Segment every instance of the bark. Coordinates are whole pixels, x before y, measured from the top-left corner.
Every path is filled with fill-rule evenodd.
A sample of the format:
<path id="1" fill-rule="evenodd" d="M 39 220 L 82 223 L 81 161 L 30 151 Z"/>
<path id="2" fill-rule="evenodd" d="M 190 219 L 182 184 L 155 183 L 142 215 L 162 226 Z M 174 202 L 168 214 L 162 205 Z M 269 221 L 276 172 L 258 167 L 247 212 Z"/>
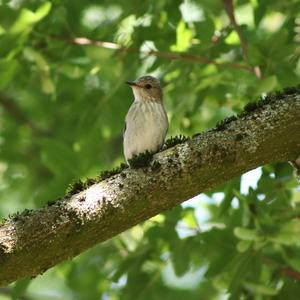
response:
<path id="1" fill-rule="evenodd" d="M 53 205 L 32 211 L 28 211 L 6 221 L 0 227 L 0 286 L 6 285 L 18 279 L 37 275 L 66 259 L 70 259 L 94 245 L 104 241 L 133 226 L 177 205 L 202 192 L 207 191 L 245 172 L 262 165 L 282 161 L 295 160 L 300 151 L 300 94 L 284 95 L 250 112 L 245 116 L 237 119 L 216 130 L 211 130 L 157 154 L 156 154 L 149 167 L 138 169 L 129 168 L 70 197 L 57 202 Z"/>

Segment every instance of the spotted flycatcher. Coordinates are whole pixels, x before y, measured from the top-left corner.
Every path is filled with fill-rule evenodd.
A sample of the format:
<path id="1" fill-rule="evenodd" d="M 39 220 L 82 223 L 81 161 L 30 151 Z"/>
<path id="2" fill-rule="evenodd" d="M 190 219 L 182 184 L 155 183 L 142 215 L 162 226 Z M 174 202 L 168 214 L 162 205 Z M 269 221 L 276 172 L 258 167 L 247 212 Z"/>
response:
<path id="1" fill-rule="evenodd" d="M 152 152 L 156 152 L 162 147 L 168 128 L 168 120 L 163 103 L 163 97 L 162 88 L 158 79 L 151 76 L 144 76 L 134 81 L 127 81 L 126 83 L 130 85 L 133 91 L 134 96 L 134 100 L 126 116 L 123 140 L 124 155 L 127 162 L 135 155 L 137 155 L 146 151 Z"/>

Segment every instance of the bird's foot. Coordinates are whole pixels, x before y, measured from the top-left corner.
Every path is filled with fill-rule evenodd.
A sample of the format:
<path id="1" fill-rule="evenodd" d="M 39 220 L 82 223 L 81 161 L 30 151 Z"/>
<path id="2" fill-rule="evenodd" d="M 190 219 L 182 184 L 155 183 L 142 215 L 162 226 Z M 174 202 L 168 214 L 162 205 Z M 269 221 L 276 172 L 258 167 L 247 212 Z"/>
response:
<path id="1" fill-rule="evenodd" d="M 132 156 L 128 161 L 129 166 L 133 168 L 141 168 L 149 166 L 151 161 L 154 154 L 154 153 L 149 151 L 145 151 L 145 152 L 135 155 Z"/>

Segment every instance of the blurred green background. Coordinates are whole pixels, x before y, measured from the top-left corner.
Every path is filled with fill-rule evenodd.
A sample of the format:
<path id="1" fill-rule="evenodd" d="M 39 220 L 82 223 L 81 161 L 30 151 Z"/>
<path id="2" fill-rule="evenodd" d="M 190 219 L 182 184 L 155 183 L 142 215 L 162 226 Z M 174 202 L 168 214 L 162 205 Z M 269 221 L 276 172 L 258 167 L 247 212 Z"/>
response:
<path id="1" fill-rule="evenodd" d="M 1 0 L 0 8 L 0 218 L 27 208 L 36 208 L 63 195 L 69 183 L 79 178 L 94 177 L 102 170 L 111 168 L 123 161 L 122 148 L 122 133 L 125 115 L 133 99 L 132 92 L 123 82 L 147 74 L 159 77 L 164 85 L 166 107 L 170 123 L 169 135 L 183 134 L 190 135 L 211 128 L 224 117 L 240 112 L 245 104 L 271 91 L 298 84 L 300 73 L 300 24 L 300 2 L 295 0 L 268 0 L 234 1 L 234 12 L 239 30 L 229 17 L 223 1 L 212 0 L 194 1 L 163 0 L 151 1 L 67 1 Z M 187 299 L 295 299 L 295 295 L 300 295 L 300 189 L 289 165 L 284 162 L 259 168 L 229 182 L 215 190 L 197 197 L 167 213 L 159 215 L 84 253 L 71 261 L 65 262 L 34 279 L 22 280 L 0 290 L 0 300 L 13 299 Z M 114 44 L 82 45 L 93 41 L 110 42 Z M 118 46 L 124 50 L 108 49 Z"/>

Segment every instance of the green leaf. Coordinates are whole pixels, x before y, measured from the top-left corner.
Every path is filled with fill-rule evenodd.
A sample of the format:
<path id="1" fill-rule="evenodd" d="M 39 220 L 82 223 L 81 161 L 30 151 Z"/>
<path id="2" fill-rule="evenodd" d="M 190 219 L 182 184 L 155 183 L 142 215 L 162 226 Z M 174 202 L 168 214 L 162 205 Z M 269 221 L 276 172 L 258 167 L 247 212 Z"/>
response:
<path id="1" fill-rule="evenodd" d="M 260 95 L 264 93 L 267 93 L 275 89 L 275 88 L 277 84 L 277 77 L 274 75 L 263 79 L 257 84 L 256 91 L 256 95 Z"/>
<path id="2" fill-rule="evenodd" d="M 239 258 L 239 262 L 234 266 L 235 270 L 232 272 L 233 274 L 228 290 L 231 294 L 230 299 L 236 299 L 237 294 L 240 286 L 243 279 L 246 275 L 249 270 L 249 266 L 251 262 L 252 258 L 252 255 L 250 251 L 244 252 L 246 253 L 241 254 Z"/>
<path id="3" fill-rule="evenodd" d="M 240 227 L 236 227 L 234 230 L 234 235 L 240 239 L 242 240 L 253 241 L 257 241 L 261 240 L 261 238 L 257 232 L 257 231 L 253 229 L 249 229 Z"/>
<path id="4" fill-rule="evenodd" d="M 238 252 L 243 253 L 247 251 L 252 244 L 252 241 L 246 240 L 241 240 L 243 241 L 239 241 L 237 245 L 237 248 Z"/>
<path id="5" fill-rule="evenodd" d="M 128 257 L 121 262 L 116 269 L 116 272 L 113 274 L 112 279 L 114 282 L 118 281 L 123 274 L 131 272 L 135 272 L 135 270 L 139 270 L 140 269 L 142 264 L 147 260 L 151 254 L 151 250 L 153 250 L 151 246 L 143 246 L 139 248 L 134 252 L 128 255 Z"/>
<path id="6" fill-rule="evenodd" d="M 183 220 L 185 224 L 191 228 L 197 228 L 198 224 L 197 225 L 197 220 L 195 214 L 195 210 L 192 208 L 185 208 L 183 216 L 184 214 Z"/>
<path id="7" fill-rule="evenodd" d="M 59 71 L 68 77 L 74 79 L 82 77 L 85 75 L 85 70 L 76 65 L 67 64 L 63 64 L 59 67 Z"/>
<path id="8" fill-rule="evenodd" d="M 19 67 L 19 64 L 17 60 L 13 59 L 0 59 L 0 89 L 2 89 L 6 87 L 13 79 Z"/>
<path id="9" fill-rule="evenodd" d="M 25 293 L 28 287 L 31 282 L 31 280 L 27 278 L 26 279 L 22 279 L 17 281 L 13 286 L 12 291 L 12 299 L 15 300 L 22 299 L 22 297 Z"/>
<path id="10" fill-rule="evenodd" d="M 175 249 L 171 249 L 171 254 L 172 262 L 174 269 L 175 273 L 177 276 L 181 276 L 185 274 L 188 270 L 190 266 L 190 257 L 188 249 L 186 249 L 184 240 L 183 242 L 178 243 Z"/>
<path id="11" fill-rule="evenodd" d="M 51 94 L 55 93 L 56 89 L 56 87 L 53 81 L 52 80 L 50 73 L 50 66 L 46 60 L 42 55 L 41 53 L 30 47 L 26 47 L 23 52 L 26 59 L 30 61 L 35 63 L 38 69 L 41 73 L 40 76 L 41 84 L 41 88 L 43 92 L 47 94 Z"/>
<path id="12" fill-rule="evenodd" d="M 204 21 L 198 22 L 195 25 L 197 33 L 197 37 L 199 37 L 201 41 L 205 41 L 207 42 L 211 41 L 213 35 L 215 30 L 215 28 L 213 20 L 208 16 L 206 16 Z"/>
<path id="13" fill-rule="evenodd" d="M 236 178 L 236 179 L 231 180 L 225 184 L 223 188 L 225 196 L 220 206 L 220 216 L 222 216 L 228 211 L 231 206 L 232 201 L 236 194 L 240 189 L 240 178 Z"/>
<path id="14" fill-rule="evenodd" d="M 259 295 L 270 296 L 274 296 L 278 294 L 279 290 L 277 290 L 274 288 L 264 285 L 251 282 L 248 282 L 244 283 L 245 288 L 249 290 L 251 293 Z"/>
<path id="15" fill-rule="evenodd" d="M 261 48 L 260 50 L 259 45 L 250 45 L 252 44 L 248 45 L 247 52 L 248 50 L 249 63 L 255 66 L 260 64 L 262 59 L 263 59 L 263 54 L 261 52 Z"/>
<path id="16" fill-rule="evenodd" d="M 257 5 L 254 11 L 254 19 L 256 27 L 258 27 L 259 24 L 265 15 L 266 14 L 267 4 L 265 1 L 257 1 Z"/>
<path id="17" fill-rule="evenodd" d="M 22 9 L 19 16 L 15 22 L 12 26 L 11 31 L 11 33 L 16 34 L 18 34 L 24 31 L 31 29 L 33 25 L 37 23 L 47 16 L 50 11 L 52 6 L 51 2 L 45 2 L 34 12 L 26 8 Z"/>
<path id="18" fill-rule="evenodd" d="M 278 243 L 286 245 L 300 244 L 299 238 L 300 234 L 300 220 L 296 219 L 295 219 L 288 222 L 281 226 L 279 233 L 275 236 L 272 236 L 268 238 L 270 240 L 276 243 Z"/>
<path id="19" fill-rule="evenodd" d="M 286 254 L 285 258 L 285 261 L 294 269 L 298 272 L 300 272 L 300 259 L 299 254 L 294 255 L 296 256 L 296 255 L 299 257 L 295 258 L 297 257 L 293 258 L 289 258 Z"/>
<path id="20" fill-rule="evenodd" d="M 171 50 L 173 51 L 180 52 L 184 52 L 190 47 L 193 34 L 191 30 L 187 28 L 187 27 L 184 21 L 182 19 L 178 24 L 176 32 L 176 45 L 171 46 Z"/>
<path id="21" fill-rule="evenodd" d="M 0 24 L 0 36 L 5 34 L 6 32 L 6 31 Z"/>
<path id="22" fill-rule="evenodd" d="M 75 152 L 67 145 L 58 140 L 47 138 L 39 139 L 39 143 L 42 147 L 42 159 L 45 165 L 55 174 L 61 176 L 65 173 L 67 175 L 73 178 L 78 178 L 78 174 L 80 174 L 80 166 L 79 162 L 80 160 L 77 156 Z"/>

